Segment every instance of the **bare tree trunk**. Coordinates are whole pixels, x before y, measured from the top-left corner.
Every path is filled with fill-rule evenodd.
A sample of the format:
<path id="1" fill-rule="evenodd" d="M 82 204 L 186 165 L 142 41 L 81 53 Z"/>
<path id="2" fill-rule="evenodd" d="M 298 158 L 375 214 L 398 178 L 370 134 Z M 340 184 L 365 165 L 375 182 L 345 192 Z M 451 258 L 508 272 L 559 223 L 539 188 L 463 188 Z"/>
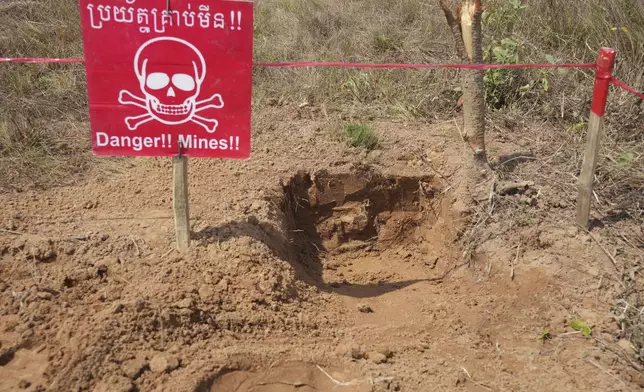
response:
<path id="1" fill-rule="evenodd" d="M 463 94 L 463 137 L 473 150 L 476 162 L 483 166 L 488 166 L 485 142 L 485 97 L 484 70 L 462 70 L 461 79 Z M 449 26 L 454 36 L 456 48 L 459 55 L 464 63 L 483 64 L 482 33 L 482 18 L 483 8 L 480 0 L 462 0 L 456 9 L 456 16 L 452 11 L 447 0 L 439 0 L 440 5 L 444 12 Z"/>
<path id="2" fill-rule="evenodd" d="M 474 155 L 478 163 L 487 164 L 487 157 L 485 145 L 485 99 L 484 70 L 462 70 L 462 80 L 464 99 L 463 109 L 464 123 L 464 137 L 474 150 Z M 466 51 L 469 45 L 468 57 L 471 64 L 483 64 L 482 35 L 482 12 L 479 0 L 464 0 L 461 15 L 461 24 Z"/>

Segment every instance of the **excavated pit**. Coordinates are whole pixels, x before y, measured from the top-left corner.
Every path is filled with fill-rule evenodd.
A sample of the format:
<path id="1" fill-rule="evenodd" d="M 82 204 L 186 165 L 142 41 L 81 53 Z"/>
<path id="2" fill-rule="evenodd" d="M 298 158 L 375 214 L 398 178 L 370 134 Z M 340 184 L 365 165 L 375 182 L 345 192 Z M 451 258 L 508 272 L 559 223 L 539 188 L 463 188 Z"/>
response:
<path id="1" fill-rule="evenodd" d="M 285 211 L 290 228 L 290 232 L 294 234 L 291 243 L 298 245 L 300 253 L 344 253 L 366 248 L 374 250 L 410 240 L 410 231 L 434 223 L 439 217 L 437 210 L 440 201 L 436 201 L 436 195 L 441 191 L 436 185 L 433 175 L 407 176 L 383 175 L 368 167 L 344 173 L 330 173 L 326 171 L 311 173 L 301 172 L 291 178 L 284 188 L 286 198 Z"/>
<path id="2" fill-rule="evenodd" d="M 194 392 L 225 392 L 229 391 L 248 392 L 300 392 L 331 391 L 336 390 L 338 386 L 332 380 L 329 375 L 325 374 L 326 370 L 322 370 L 313 364 L 304 362 L 288 362 L 272 368 L 254 371 L 237 370 L 224 373 L 215 378 L 213 385 L 209 388 L 198 389 Z M 373 389 L 369 386 L 360 385 L 356 380 L 352 383 L 347 383 L 351 391 L 360 392 L 366 392 Z"/>
<path id="3" fill-rule="evenodd" d="M 431 281 L 444 274 L 451 259 L 453 224 L 450 200 L 432 175 L 403 175 L 383 174 L 370 167 L 359 167 L 349 171 L 332 173 L 328 171 L 300 172 L 294 175 L 283 185 L 282 216 L 285 224 L 281 232 L 288 233 L 287 238 L 282 238 L 280 248 L 286 247 L 297 278 L 315 286 L 320 290 L 336 294 L 359 313 L 371 313 L 373 309 L 359 301 L 371 297 L 370 304 L 379 304 L 378 311 L 384 313 L 387 305 L 377 302 L 375 298 L 423 281 Z M 239 391 L 329 391 L 338 388 L 319 367 L 307 363 L 292 363 L 285 366 L 234 368 L 216 375 L 195 392 L 234 390 Z M 354 391 L 372 390 L 368 385 L 363 389 L 358 375 L 338 374 L 339 379 L 358 380 L 350 384 Z M 397 311 L 405 312 L 404 306 L 393 305 L 392 315 Z"/>

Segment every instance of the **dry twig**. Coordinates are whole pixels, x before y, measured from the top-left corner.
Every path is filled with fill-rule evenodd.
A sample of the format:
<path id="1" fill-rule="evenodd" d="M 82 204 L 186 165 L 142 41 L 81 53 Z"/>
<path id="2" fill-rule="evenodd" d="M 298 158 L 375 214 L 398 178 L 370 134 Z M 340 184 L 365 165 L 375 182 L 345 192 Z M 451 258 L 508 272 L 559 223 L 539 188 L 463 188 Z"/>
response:
<path id="1" fill-rule="evenodd" d="M 460 136 L 462 141 L 465 142 L 465 136 L 463 134 L 461 129 L 456 120 L 453 120 L 453 121 L 458 132 Z"/>
<path id="2" fill-rule="evenodd" d="M 306 386 L 313 388 L 311 389 L 316 389 L 305 383 L 297 382 L 294 383 L 281 381 L 275 381 L 273 382 L 262 382 L 255 385 L 259 386 L 280 385 L 284 385 L 291 386 L 295 388 L 300 388 Z"/>
<path id="3" fill-rule="evenodd" d="M 591 232 L 582 226 L 578 224 L 576 225 L 579 227 L 589 235 L 593 240 L 602 250 L 608 257 L 612 263 L 615 269 L 618 273 L 621 273 L 617 265 L 617 262 L 613 255 L 610 254 L 610 253 L 599 241 Z M 626 287 L 623 281 L 617 277 L 616 276 L 616 280 L 621 284 L 623 288 L 627 288 Z"/>
<path id="4" fill-rule="evenodd" d="M 595 340 L 605 348 L 617 355 L 622 359 L 629 363 L 629 365 L 639 372 L 644 372 L 644 367 L 636 361 L 624 353 L 623 350 L 615 348 L 615 344 L 609 344 L 601 339 L 594 337 Z"/>
<path id="5" fill-rule="evenodd" d="M 492 389 L 474 380 L 471 376 L 467 369 L 463 367 L 462 369 L 467 376 L 470 381 L 474 384 L 484 389 L 489 391 L 493 391 Z"/>
<path id="6" fill-rule="evenodd" d="M 315 366 L 335 384 L 334 388 L 340 386 L 351 386 L 367 382 L 373 385 L 375 384 L 393 380 L 393 377 L 379 377 L 374 379 L 362 380 L 354 380 L 347 382 L 341 382 L 333 378 L 331 375 L 318 365 Z"/>
<path id="7" fill-rule="evenodd" d="M 131 239 L 135 247 L 136 251 L 137 257 L 140 257 L 141 255 L 140 250 L 137 243 L 135 238 L 133 237 L 135 236 L 131 236 Z"/>
<path id="8" fill-rule="evenodd" d="M 5 229 L 0 229 L 0 232 L 16 235 L 25 235 L 26 233 L 19 232 L 11 230 Z"/>
<path id="9" fill-rule="evenodd" d="M 602 286 L 603 280 L 604 275 L 602 274 L 600 277 L 600 278 L 596 291 L 596 309 L 600 309 L 599 308 L 598 304 L 600 291 Z"/>
<path id="10" fill-rule="evenodd" d="M 416 153 L 416 156 L 426 165 L 434 172 L 440 176 L 440 178 L 444 180 L 450 187 L 452 186 L 450 182 L 445 175 L 444 176 L 441 172 L 434 168 L 430 161 L 420 152 L 420 151 Z"/>
<path id="11" fill-rule="evenodd" d="M 513 280 L 515 276 L 515 265 L 518 260 L 519 256 L 520 249 L 521 245 L 519 244 L 517 247 L 516 255 L 514 260 L 511 264 L 511 271 L 510 276 L 511 280 Z"/>
<path id="12" fill-rule="evenodd" d="M 570 332 L 562 333 L 556 336 L 557 338 L 562 337 L 567 337 L 573 335 L 580 335 L 581 333 L 581 331 L 574 331 Z"/>
<path id="13" fill-rule="evenodd" d="M 618 381 L 628 388 L 626 383 L 622 380 L 603 367 L 597 363 L 590 359 L 587 360 L 587 361 L 610 376 L 614 379 Z"/>

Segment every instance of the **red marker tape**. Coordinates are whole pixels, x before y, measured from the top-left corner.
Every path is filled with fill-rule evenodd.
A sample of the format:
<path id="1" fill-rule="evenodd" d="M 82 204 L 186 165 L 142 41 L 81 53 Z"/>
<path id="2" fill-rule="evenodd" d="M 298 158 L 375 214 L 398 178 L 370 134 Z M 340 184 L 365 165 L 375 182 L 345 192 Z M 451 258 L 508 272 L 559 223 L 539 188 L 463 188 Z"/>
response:
<path id="1" fill-rule="evenodd" d="M 308 67 L 335 67 L 350 68 L 373 69 L 545 69 L 550 68 L 585 69 L 597 69 L 599 64 L 588 64 L 584 63 L 578 64 L 573 63 L 563 64 L 398 64 L 356 63 L 334 62 L 280 62 L 276 63 L 264 62 L 256 62 L 252 65 L 260 67 L 270 67 L 274 68 L 279 67 L 287 68 Z M 0 63 L 4 62 L 19 63 L 61 63 L 65 64 L 76 63 L 84 63 L 85 59 L 75 58 L 68 59 L 50 58 L 0 58 Z M 639 92 L 619 79 L 612 77 L 608 77 L 608 80 L 615 85 L 636 96 L 644 101 L 644 93 Z M 606 78 L 606 70 L 600 71 L 603 80 Z M 601 107 L 602 103 L 598 100 L 597 109 Z"/>

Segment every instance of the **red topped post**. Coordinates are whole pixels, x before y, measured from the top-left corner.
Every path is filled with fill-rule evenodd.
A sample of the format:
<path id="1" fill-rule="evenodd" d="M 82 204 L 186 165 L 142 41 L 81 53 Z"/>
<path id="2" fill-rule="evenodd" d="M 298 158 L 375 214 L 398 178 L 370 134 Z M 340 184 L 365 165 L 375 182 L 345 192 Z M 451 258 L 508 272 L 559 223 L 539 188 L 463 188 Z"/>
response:
<path id="1" fill-rule="evenodd" d="M 615 58 L 616 54 L 615 50 L 608 48 L 602 48 L 599 53 L 597 64 L 595 84 L 591 112 L 603 118 L 605 113 L 610 83 L 613 74 Z"/>
<path id="2" fill-rule="evenodd" d="M 581 173 L 579 177 L 578 202 L 577 209 L 577 223 L 588 230 L 589 224 L 591 201 L 591 197 L 593 193 L 593 185 L 599 150 L 601 134 L 603 130 L 603 124 L 611 78 L 613 73 L 616 51 L 610 48 L 602 48 L 599 53 L 597 64 L 593 97 L 590 115 L 588 125 L 587 143 Z"/>

